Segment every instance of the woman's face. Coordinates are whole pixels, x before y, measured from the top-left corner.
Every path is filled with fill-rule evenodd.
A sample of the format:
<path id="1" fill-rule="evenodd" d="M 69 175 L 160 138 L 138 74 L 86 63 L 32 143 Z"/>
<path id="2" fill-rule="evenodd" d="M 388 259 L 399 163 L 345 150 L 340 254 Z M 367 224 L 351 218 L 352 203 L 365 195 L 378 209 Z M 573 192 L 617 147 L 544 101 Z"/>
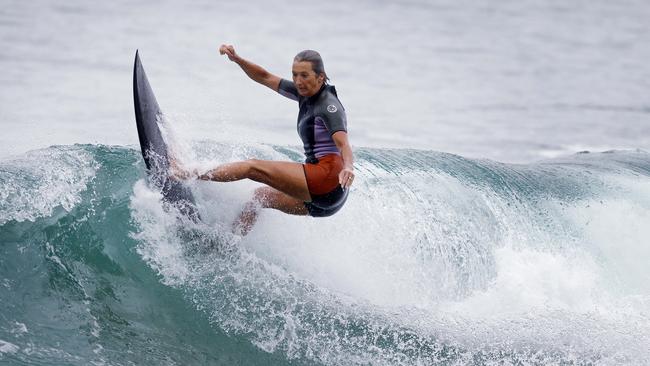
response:
<path id="1" fill-rule="evenodd" d="M 318 92 L 323 84 L 324 80 L 324 75 L 317 75 L 313 70 L 311 62 L 307 61 L 295 61 L 292 66 L 293 81 L 301 96 L 308 97 L 312 96 Z"/>

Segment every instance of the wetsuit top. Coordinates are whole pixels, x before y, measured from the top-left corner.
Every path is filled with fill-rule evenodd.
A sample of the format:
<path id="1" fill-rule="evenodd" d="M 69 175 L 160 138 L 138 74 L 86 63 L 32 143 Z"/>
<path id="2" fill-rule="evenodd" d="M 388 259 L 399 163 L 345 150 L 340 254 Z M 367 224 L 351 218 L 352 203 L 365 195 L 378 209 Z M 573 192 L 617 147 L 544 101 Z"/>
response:
<path id="1" fill-rule="evenodd" d="M 347 131 L 347 123 L 345 111 L 339 100 L 334 86 L 324 84 L 316 94 L 310 97 L 305 97 L 300 95 L 294 83 L 282 78 L 277 92 L 286 97 L 299 102 L 299 111 L 297 123 L 298 133 L 303 143 L 307 163 L 317 163 L 319 157 L 330 154 L 341 155 L 331 135 L 338 131 Z"/>

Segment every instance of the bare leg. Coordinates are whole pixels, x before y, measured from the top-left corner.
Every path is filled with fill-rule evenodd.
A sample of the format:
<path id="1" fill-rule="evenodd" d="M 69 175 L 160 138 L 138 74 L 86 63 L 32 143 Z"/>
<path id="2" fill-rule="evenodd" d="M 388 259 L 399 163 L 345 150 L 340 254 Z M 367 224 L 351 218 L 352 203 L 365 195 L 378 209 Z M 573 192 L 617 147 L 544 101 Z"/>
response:
<path id="1" fill-rule="evenodd" d="M 185 180 L 189 179 L 193 176 L 199 175 L 194 172 L 188 170 L 181 166 L 176 159 L 175 156 L 170 154 L 169 157 L 169 167 L 170 177 L 177 180 Z"/>
<path id="2" fill-rule="evenodd" d="M 233 231 L 245 235 L 249 232 L 256 221 L 258 210 L 262 208 L 274 208 L 289 214 L 300 215 L 308 215 L 304 202 L 311 202 L 311 196 L 309 192 L 302 164 L 293 162 L 283 162 L 252 159 L 245 161 L 223 164 L 203 174 L 199 174 L 195 171 L 188 171 L 178 164 L 177 160 L 170 158 L 170 173 L 178 179 L 188 179 L 192 177 L 197 177 L 202 180 L 208 180 L 220 182 L 226 182 L 249 179 L 268 185 L 270 187 L 262 187 L 257 189 L 253 198 L 246 206 L 233 225 Z"/>
<path id="3" fill-rule="evenodd" d="M 246 235 L 251 230 L 257 219 L 258 212 L 260 208 L 273 208 L 289 214 L 298 215 L 309 215 L 303 201 L 292 197 L 271 187 L 261 187 L 256 190 L 253 199 L 247 203 L 245 207 L 233 225 L 233 232 L 243 235 Z"/>
<path id="4" fill-rule="evenodd" d="M 246 235 L 256 222 L 258 210 L 262 208 L 270 208 L 277 209 L 289 214 L 300 215 L 305 215 L 309 214 L 303 203 L 311 201 L 311 196 L 309 192 L 302 164 L 293 162 L 283 162 L 252 159 L 245 161 L 223 164 L 203 174 L 199 174 L 185 170 L 173 158 L 170 162 L 171 173 L 180 179 L 187 179 L 193 176 L 198 176 L 198 179 L 225 182 L 249 179 L 266 184 L 271 187 L 262 187 L 257 189 L 253 198 L 246 206 L 233 225 L 233 232 Z"/>
<path id="5" fill-rule="evenodd" d="M 199 179 L 216 181 L 221 182 L 227 182 L 239 180 L 247 178 L 270 186 L 281 192 L 286 194 L 303 202 L 312 200 L 309 192 L 302 164 L 293 162 L 283 162 L 252 159 L 246 161 L 224 164 L 203 174 L 199 175 Z"/>

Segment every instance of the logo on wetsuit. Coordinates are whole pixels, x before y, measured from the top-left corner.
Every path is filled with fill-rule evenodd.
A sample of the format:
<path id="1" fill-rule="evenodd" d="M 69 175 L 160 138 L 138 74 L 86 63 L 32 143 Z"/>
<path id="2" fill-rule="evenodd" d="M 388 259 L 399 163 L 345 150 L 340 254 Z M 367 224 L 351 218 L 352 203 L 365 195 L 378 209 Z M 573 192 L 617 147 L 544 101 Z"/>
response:
<path id="1" fill-rule="evenodd" d="M 327 111 L 331 113 L 335 113 L 337 111 L 337 107 L 333 105 L 328 105 L 327 107 Z"/>

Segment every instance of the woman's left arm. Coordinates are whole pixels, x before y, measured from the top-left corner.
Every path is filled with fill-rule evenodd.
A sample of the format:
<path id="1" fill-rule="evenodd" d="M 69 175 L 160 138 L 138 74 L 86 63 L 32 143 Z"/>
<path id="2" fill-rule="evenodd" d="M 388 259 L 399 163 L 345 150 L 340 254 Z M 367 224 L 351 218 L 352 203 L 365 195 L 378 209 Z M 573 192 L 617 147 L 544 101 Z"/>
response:
<path id="1" fill-rule="evenodd" d="M 354 180 L 354 159 L 351 147 L 348 140 L 347 132 L 343 131 L 336 131 L 332 136 L 335 143 L 341 153 L 344 165 L 343 169 L 339 174 L 339 181 L 340 185 L 344 188 L 349 188 Z"/>

